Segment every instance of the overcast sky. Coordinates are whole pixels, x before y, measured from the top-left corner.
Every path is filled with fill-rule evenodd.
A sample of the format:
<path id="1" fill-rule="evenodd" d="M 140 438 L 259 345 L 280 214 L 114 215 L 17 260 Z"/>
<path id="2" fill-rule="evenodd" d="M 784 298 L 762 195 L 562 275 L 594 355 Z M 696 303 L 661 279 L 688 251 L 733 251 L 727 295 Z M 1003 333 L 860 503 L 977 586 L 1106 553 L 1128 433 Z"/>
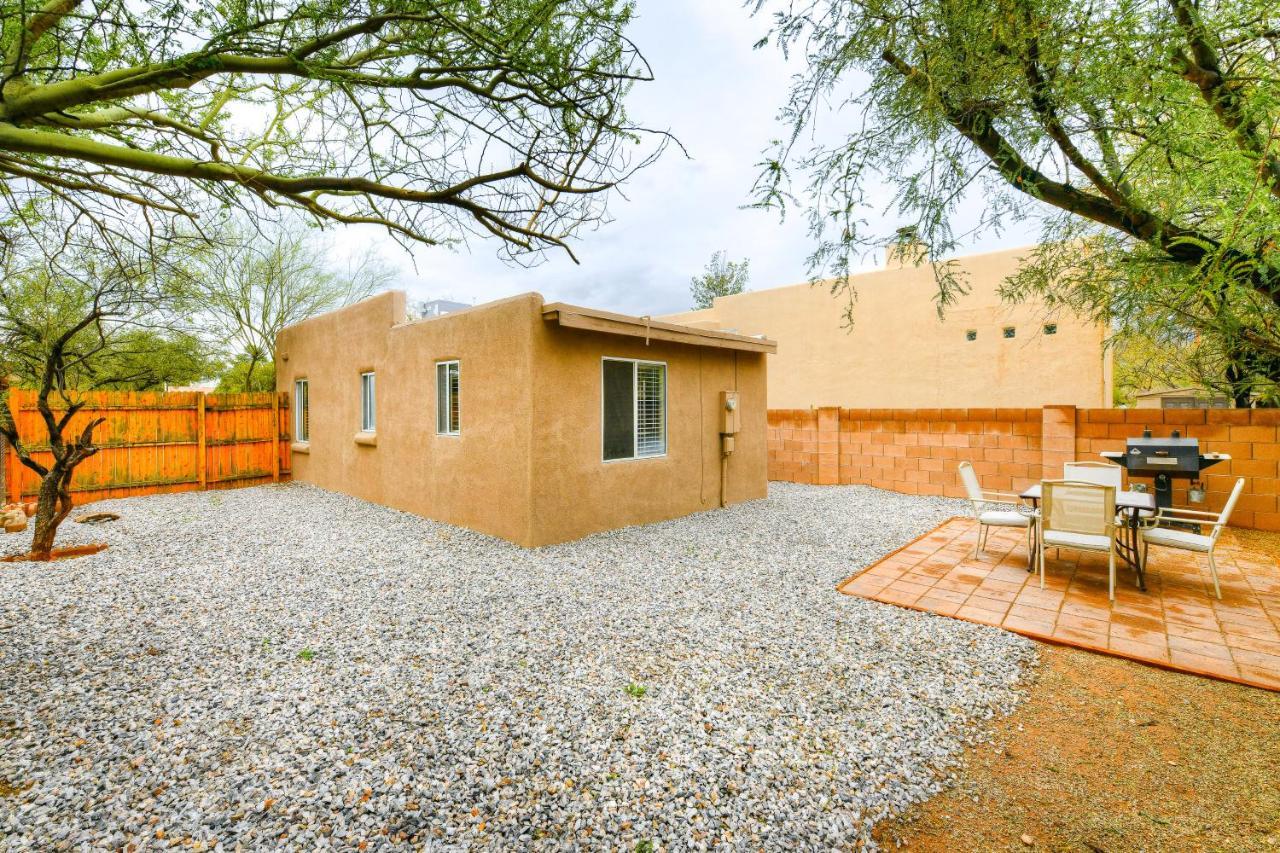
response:
<path id="1" fill-rule="evenodd" d="M 417 299 L 447 298 L 478 303 L 534 290 L 549 299 L 639 315 L 668 313 L 689 308 L 689 278 L 703 269 L 714 251 L 725 250 L 731 259 L 751 259 L 751 290 L 804 282 L 811 244 L 802 217 L 792 214 L 782 223 L 775 212 L 744 210 L 765 147 L 783 131 L 776 121 L 793 69 L 773 46 L 756 51 L 751 47 L 767 30 L 767 17 L 751 18 L 738 0 L 637 0 L 638 19 L 629 34 L 651 63 L 656 81 L 635 87 L 627 104 L 632 117 L 644 126 L 670 129 L 688 149 L 688 159 L 673 147 L 658 163 L 639 173 L 609 205 L 614 222 L 584 236 L 575 248 L 581 262 L 576 266 L 565 254 L 551 251 L 545 264 L 531 270 L 498 261 L 496 243 L 475 239 L 464 249 L 416 248 L 412 259 L 400 246 L 368 229 L 340 232 L 336 241 L 347 248 L 373 239 L 385 242 L 384 258 L 400 272 L 397 285 Z M 997 239 L 991 236 L 972 246 L 973 252 L 1031 243 L 1028 233 L 1010 232 Z"/>

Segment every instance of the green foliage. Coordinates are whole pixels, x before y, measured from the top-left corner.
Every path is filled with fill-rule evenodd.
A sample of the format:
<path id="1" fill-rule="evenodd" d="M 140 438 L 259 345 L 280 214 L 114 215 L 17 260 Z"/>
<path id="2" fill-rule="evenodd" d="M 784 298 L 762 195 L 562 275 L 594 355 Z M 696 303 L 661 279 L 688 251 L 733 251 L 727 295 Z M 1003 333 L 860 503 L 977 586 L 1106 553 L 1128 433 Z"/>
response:
<path id="1" fill-rule="evenodd" d="M 749 258 L 738 262 L 728 261 L 725 252 L 719 251 L 714 253 L 703 273 L 692 278 L 690 289 L 695 309 L 711 308 L 715 298 L 744 292 L 749 279 Z"/>
<path id="2" fill-rule="evenodd" d="M 99 387 L 117 390 L 160 391 L 170 387 L 195 384 L 216 375 L 222 365 L 197 335 L 187 331 L 159 331 L 147 329 L 135 329 L 123 333 L 114 340 L 112 348 L 103 354 L 99 364 L 100 375 L 114 378 L 99 383 Z"/>
<path id="3" fill-rule="evenodd" d="M 647 693 L 649 689 L 645 686 L 637 683 L 631 682 L 624 687 L 624 692 L 628 695 L 634 698 L 643 698 Z"/>
<path id="4" fill-rule="evenodd" d="M 223 373 L 219 376 L 215 391 L 219 393 L 236 393 L 275 390 L 275 372 L 274 363 L 270 361 L 254 360 L 243 354 L 231 362 Z"/>
<path id="5" fill-rule="evenodd" d="M 114 239 L 134 239 L 139 228 L 157 235 L 237 208 L 254 214 L 291 208 L 320 221 L 373 224 L 402 240 L 432 244 L 459 243 L 469 235 L 496 237 L 512 256 L 564 246 L 577 232 L 604 219 L 609 190 L 660 153 L 666 134 L 649 134 L 629 119 L 623 102 L 634 83 L 652 78 L 644 59 L 625 36 L 633 5 L 623 0 L 402 0 L 394 2 L 304 0 L 252 3 L 6 0 L 0 7 L 0 220 L 41 199 Z"/>
<path id="6" fill-rule="evenodd" d="M 231 221 L 217 233 L 213 244 L 187 258 L 183 286 L 177 297 L 213 347 L 227 354 L 227 368 L 219 377 L 218 391 L 231 392 L 274 389 L 275 340 L 283 328 L 366 297 L 388 285 L 393 273 L 372 254 L 365 253 L 344 269 L 337 268 L 322 235 L 294 226 L 253 225 L 245 221 Z"/>
<path id="7" fill-rule="evenodd" d="M 173 334 L 168 252 L 129 252 L 129 248 L 102 244 L 90 225 L 81 224 L 59 234 L 37 217 L 27 224 L 33 229 L 44 227 L 37 240 L 27 240 L 22 232 L 6 232 L 0 264 L 0 371 L 34 387 L 41 426 L 37 434 L 20 434 L 10 407 L 7 388 L 0 388 L 0 430 L 20 463 L 41 477 L 31 553 L 35 559 L 49 559 L 58 527 L 73 508 L 71 480 L 77 466 L 97 452 L 93 433 L 105 418 L 73 420 L 86 403 L 76 390 L 160 381 L 167 368 L 156 363 L 155 348 L 175 346 L 190 355 L 190 343 Z M 32 456 L 32 446 L 48 446 L 48 455 Z"/>
<path id="8" fill-rule="evenodd" d="M 307 662 L 312 661 L 316 656 L 316 652 L 307 647 L 298 652 L 297 657 L 300 660 Z"/>
<path id="9" fill-rule="evenodd" d="M 152 260 L 139 260 L 121 267 L 109 252 L 85 247 L 47 262 L 36 252 L 9 252 L 0 291 L 0 331 L 5 347 L 1 368 L 16 376 L 20 386 L 39 388 L 48 377 L 56 390 L 162 390 L 166 385 L 190 383 L 213 375 L 220 367 L 205 344 L 172 314 L 173 270 L 163 258 L 158 269 Z M 49 357 L 57 347 L 56 375 L 50 377 Z"/>
<path id="10" fill-rule="evenodd" d="M 1125 334 L 1165 331 L 1198 339 L 1200 363 L 1214 364 L 1241 400 L 1262 393 L 1280 377 L 1280 107 L 1280 17 L 1272 0 L 1181 0 L 1088 4 L 1064 0 L 927 0 L 905 6 L 895 0 L 808 0 L 779 10 L 768 40 L 809 59 L 782 114 L 790 132 L 769 155 L 757 184 L 758 205 L 782 209 L 790 205 L 792 172 L 805 175 L 814 240 L 813 272 L 844 276 L 861 253 L 889 242 L 869 204 L 908 220 L 935 259 L 954 251 L 962 239 L 1026 218 L 1041 222 L 1043 244 L 1004 292 L 1012 300 L 1033 295 L 1108 320 Z M 801 145 L 823 102 L 852 117 L 856 130 L 833 144 Z M 938 268 L 939 302 L 944 307 L 965 289 L 965 281 L 950 268 Z"/>

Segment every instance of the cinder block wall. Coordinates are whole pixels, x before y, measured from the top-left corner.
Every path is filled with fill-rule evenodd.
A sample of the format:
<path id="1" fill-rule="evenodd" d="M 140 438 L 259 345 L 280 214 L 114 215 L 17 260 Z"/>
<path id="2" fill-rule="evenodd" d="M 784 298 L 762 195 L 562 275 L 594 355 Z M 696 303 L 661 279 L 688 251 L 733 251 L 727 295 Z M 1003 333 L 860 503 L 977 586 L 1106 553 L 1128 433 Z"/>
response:
<path id="1" fill-rule="evenodd" d="M 1155 436 L 1168 436 L 1175 429 L 1200 440 L 1202 452 L 1230 453 L 1232 460 L 1207 469 L 1202 478 L 1208 493 L 1203 509 L 1220 510 L 1237 476 L 1246 478 L 1246 489 L 1232 517 L 1232 525 L 1280 531 L 1280 508 L 1277 504 L 1280 410 L 1078 409 L 1072 406 L 1047 406 L 1033 409 L 845 409 L 829 407 L 769 411 L 768 423 L 769 478 L 775 480 L 815 484 L 862 484 L 912 494 L 960 497 L 964 494 L 958 475 L 959 460 L 972 462 L 986 489 L 1016 492 L 1043 478 L 1061 476 L 1063 464 L 1074 459 L 1098 459 L 1100 451 L 1124 450 L 1126 439 L 1149 427 Z M 1187 503 L 1187 480 L 1177 480 L 1174 492 L 1175 505 Z"/>

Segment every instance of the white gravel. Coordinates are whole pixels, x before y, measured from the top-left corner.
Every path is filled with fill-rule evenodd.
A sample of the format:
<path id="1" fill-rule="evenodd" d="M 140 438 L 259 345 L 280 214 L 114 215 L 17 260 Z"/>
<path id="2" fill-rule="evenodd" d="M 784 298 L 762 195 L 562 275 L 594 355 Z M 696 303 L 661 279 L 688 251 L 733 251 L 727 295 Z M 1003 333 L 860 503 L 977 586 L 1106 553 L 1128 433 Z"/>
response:
<path id="1" fill-rule="evenodd" d="M 1010 633 L 839 595 L 834 583 L 958 511 L 956 503 L 868 489 L 773 484 L 766 500 L 535 551 L 300 484 L 99 503 L 124 518 L 98 527 L 67 523 L 61 543 L 108 540 L 109 550 L 77 561 L 0 566 L 0 850 L 118 847 L 134 841 L 293 849 L 646 849 L 832 849 L 867 843 L 874 822 L 940 790 L 961 747 L 982 734 L 981 722 L 1012 708 L 1035 647 Z M 0 537 L 0 552 L 15 552 L 27 543 Z"/>

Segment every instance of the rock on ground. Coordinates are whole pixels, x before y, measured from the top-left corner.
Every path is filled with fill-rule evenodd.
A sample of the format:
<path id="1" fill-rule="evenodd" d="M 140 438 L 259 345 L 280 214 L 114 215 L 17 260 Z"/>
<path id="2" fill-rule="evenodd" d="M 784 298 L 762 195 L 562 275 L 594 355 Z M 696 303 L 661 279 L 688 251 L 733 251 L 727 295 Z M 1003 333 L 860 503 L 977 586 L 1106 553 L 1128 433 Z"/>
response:
<path id="1" fill-rule="evenodd" d="M 868 843 L 874 822 L 940 790 L 961 747 L 1018 700 L 1020 677 L 1036 658 L 1032 643 L 1002 631 L 839 595 L 834 584 L 957 511 L 956 503 L 868 489 L 772 484 L 769 499 L 533 550 L 300 484 L 229 491 L 176 494 L 97 504 L 123 517 L 105 526 L 65 524 L 60 544 L 108 541 L 110 549 L 83 559 L 0 568 L 0 848 L 81 849 L 128 844 L 363 849 L 632 848 L 647 841 L 656 849 L 826 849 Z M 0 539 L 0 549 L 22 550 L 26 536 Z"/>

